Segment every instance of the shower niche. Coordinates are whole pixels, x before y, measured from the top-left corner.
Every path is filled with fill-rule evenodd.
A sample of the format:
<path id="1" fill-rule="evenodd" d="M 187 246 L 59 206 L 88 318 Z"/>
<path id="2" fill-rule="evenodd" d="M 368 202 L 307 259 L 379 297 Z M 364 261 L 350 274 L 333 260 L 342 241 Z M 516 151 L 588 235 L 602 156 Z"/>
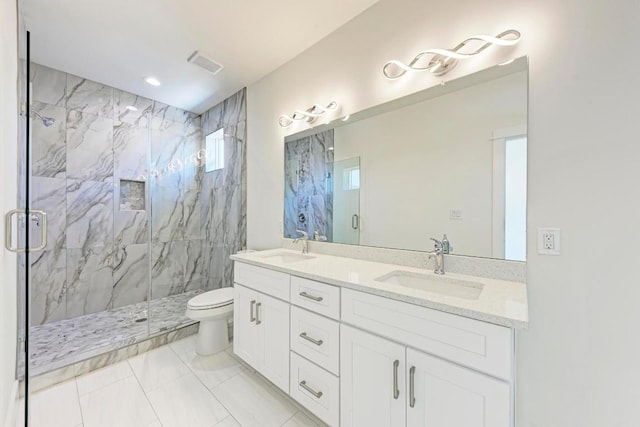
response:
<path id="1" fill-rule="evenodd" d="M 146 183 L 143 181 L 120 179 L 120 186 L 119 209 L 121 211 L 142 211 L 146 210 Z"/>

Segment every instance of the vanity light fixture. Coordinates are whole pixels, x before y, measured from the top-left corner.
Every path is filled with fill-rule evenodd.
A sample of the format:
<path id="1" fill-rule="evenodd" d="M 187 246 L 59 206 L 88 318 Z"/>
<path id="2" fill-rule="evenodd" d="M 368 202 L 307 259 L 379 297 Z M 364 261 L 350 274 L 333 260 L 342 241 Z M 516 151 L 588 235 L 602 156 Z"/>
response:
<path id="1" fill-rule="evenodd" d="M 397 60 L 391 60 L 384 65 L 383 69 L 383 73 L 386 78 L 392 80 L 398 79 L 408 72 L 428 71 L 437 76 L 444 75 L 456 66 L 458 59 L 464 59 L 471 58 L 493 45 L 506 46 L 511 46 L 517 44 L 521 38 L 521 32 L 511 29 L 503 32 L 494 37 L 486 35 L 475 35 L 468 38 L 460 43 L 452 49 L 429 49 L 422 52 L 415 56 L 413 60 L 407 64 Z M 473 52 L 464 53 L 460 51 L 472 41 L 481 41 L 486 42 Z M 427 55 L 433 55 L 425 66 L 415 65 L 424 61 Z"/>
<path id="2" fill-rule="evenodd" d="M 336 110 L 338 106 L 337 102 L 333 101 L 323 107 L 323 106 L 316 104 L 309 108 L 303 111 L 299 110 L 295 110 L 291 116 L 283 114 L 279 118 L 279 123 L 281 127 L 287 127 L 291 126 L 294 122 L 302 120 L 306 121 L 307 123 L 311 123 L 324 114 L 330 111 Z"/>

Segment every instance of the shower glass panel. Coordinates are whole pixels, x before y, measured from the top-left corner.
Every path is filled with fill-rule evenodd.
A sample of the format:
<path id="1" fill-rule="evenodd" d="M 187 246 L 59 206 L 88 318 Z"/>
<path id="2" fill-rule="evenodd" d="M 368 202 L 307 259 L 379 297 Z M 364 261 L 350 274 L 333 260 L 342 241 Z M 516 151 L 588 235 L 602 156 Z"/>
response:
<path id="1" fill-rule="evenodd" d="M 204 144 L 199 115 L 155 101 L 152 110 L 150 145 L 151 171 L 150 177 L 151 235 L 151 250 L 150 331 L 151 335 L 176 329 L 194 322 L 184 316 L 188 300 L 202 291 L 204 284 L 202 266 L 203 268 L 200 194 L 205 165 Z"/>
<path id="2" fill-rule="evenodd" d="M 29 204 L 31 208 L 44 211 L 48 219 L 47 242 L 43 250 L 31 252 L 27 268 L 30 285 L 29 305 L 30 373 L 35 376 L 61 369 L 101 354 L 135 343 L 148 337 L 150 240 L 148 231 L 149 215 L 146 198 L 147 152 L 149 130 L 147 113 L 131 114 L 128 95 L 111 87 L 45 66 L 31 61 L 29 79 L 32 90 L 29 106 L 31 136 Z M 32 215 L 28 222 L 32 237 L 42 234 L 43 223 Z"/>

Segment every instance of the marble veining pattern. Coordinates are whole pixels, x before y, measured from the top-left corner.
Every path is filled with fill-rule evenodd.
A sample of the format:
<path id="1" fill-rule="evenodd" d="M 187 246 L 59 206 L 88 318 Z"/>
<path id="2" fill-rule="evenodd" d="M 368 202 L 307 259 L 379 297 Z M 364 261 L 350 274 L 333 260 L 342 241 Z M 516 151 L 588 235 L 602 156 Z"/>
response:
<path id="1" fill-rule="evenodd" d="M 32 92 L 31 96 L 33 101 L 44 103 L 55 106 L 66 107 L 66 86 L 67 80 L 66 73 L 44 66 L 38 64 L 32 63 L 30 67 L 30 80 L 32 83 Z"/>
<path id="2" fill-rule="evenodd" d="M 113 150 L 113 120 L 84 112 L 73 110 L 69 110 L 67 116 L 67 177 L 71 179 L 97 181 L 113 182 L 113 165 L 114 161 Z"/>
<path id="3" fill-rule="evenodd" d="M 66 149 L 66 112 L 64 107 L 36 102 L 30 107 L 44 117 L 54 118 L 55 122 L 50 126 L 45 126 L 43 122 L 39 117 L 31 117 L 31 132 L 32 136 L 31 143 L 31 172 L 33 176 L 65 178 L 67 166 Z"/>
<path id="4" fill-rule="evenodd" d="M 67 180 L 67 248 L 82 248 L 96 246 L 103 246 L 113 242 L 113 184 L 100 182 L 89 181 Z"/>
<path id="5" fill-rule="evenodd" d="M 34 65 L 34 109 L 55 120 L 54 126 L 44 127 L 41 121 L 33 120 L 33 178 L 32 204 L 49 212 L 49 246 L 31 259 L 31 317 L 33 344 L 33 372 L 42 372 L 75 363 L 73 370 L 93 368 L 101 363 L 129 355 L 168 340 L 159 337 L 128 347 L 121 348 L 146 337 L 146 322 L 136 323 L 132 319 L 149 315 L 152 333 L 161 329 L 169 330 L 191 322 L 183 317 L 187 299 L 204 290 L 233 284 L 233 264 L 228 257 L 246 246 L 246 93 L 244 89 L 201 116 L 72 75 Z M 204 134 L 225 125 L 225 168 L 216 174 L 204 174 Z M 148 181 L 146 210 L 120 211 L 121 180 Z M 37 236 L 38 224 L 31 225 L 32 236 Z M 140 203 L 125 204 L 124 208 L 139 208 Z M 124 188 L 125 196 L 137 196 Z M 151 313 L 145 311 L 150 297 Z"/>
<path id="6" fill-rule="evenodd" d="M 84 359 L 129 345 L 148 337 L 148 326 L 152 334 L 165 330 L 171 330 L 194 322 L 184 316 L 188 300 L 202 291 L 196 290 L 169 297 L 153 300 L 149 309 L 146 302 L 129 305 L 114 310 L 102 311 L 82 316 L 32 327 L 30 331 L 30 367 L 34 375 L 67 365 L 79 362 Z M 135 322 L 141 318 L 148 318 L 143 322 Z"/>
<path id="7" fill-rule="evenodd" d="M 68 110 L 77 110 L 81 112 L 108 118 L 113 120 L 113 88 L 93 81 L 69 74 L 67 74 L 66 89 L 67 104 L 66 105 Z"/>
<path id="8" fill-rule="evenodd" d="M 333 173 L 333 129 L 285 143 L 285 186 L 284 209 L 284 236 L 292 238 L 298 237 L 296 230 L 306 231 L 311 238 L 316 230 L 331 241 L 333 236 L 333 189 L 330 184 Z"/>

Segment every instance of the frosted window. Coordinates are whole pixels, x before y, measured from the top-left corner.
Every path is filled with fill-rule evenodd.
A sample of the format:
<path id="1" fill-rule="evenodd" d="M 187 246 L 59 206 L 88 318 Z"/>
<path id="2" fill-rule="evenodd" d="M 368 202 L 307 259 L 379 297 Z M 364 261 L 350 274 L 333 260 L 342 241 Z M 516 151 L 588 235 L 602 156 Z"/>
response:
<path id="1" fill-rule="evenodd" d="M 209 172 L 225 168 L 224 167 L 224 131 L 222 128 L 206 136 L 206 162 L 205 171 Z"/>

